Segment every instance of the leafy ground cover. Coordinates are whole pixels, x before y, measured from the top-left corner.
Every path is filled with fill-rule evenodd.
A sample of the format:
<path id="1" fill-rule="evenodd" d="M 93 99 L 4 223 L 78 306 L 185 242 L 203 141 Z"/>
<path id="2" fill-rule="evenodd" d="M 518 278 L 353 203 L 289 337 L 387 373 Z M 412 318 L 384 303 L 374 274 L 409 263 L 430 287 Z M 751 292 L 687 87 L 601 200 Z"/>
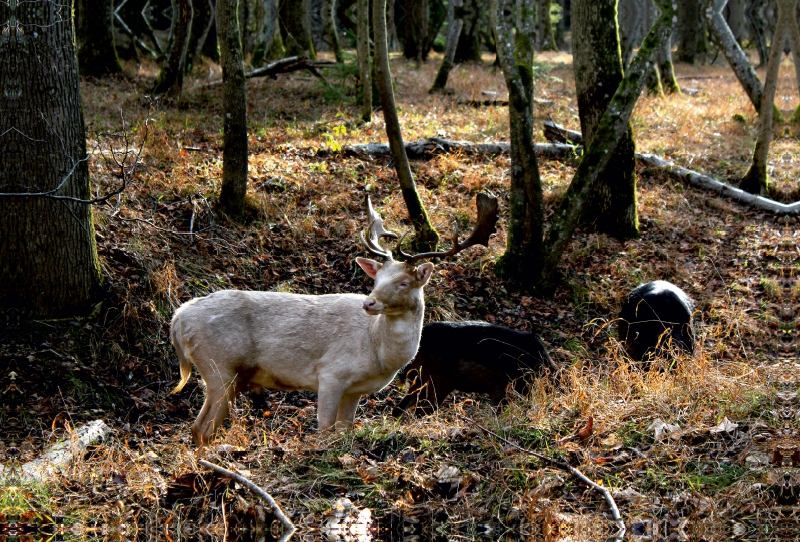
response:
<path id="1" fill-rule="evenodd" d="M 513 539 L 552 535 L 568 528 L 599 537 L 615 532 L 604 500 L 565 473 L 549 467 L 482 430 L 482 426 L 526 448 L 568 461 L 614 494 L 631 534 L 691 532 L 710 539 L 780 504 L 779 479 L 769 467 L 776 445 L 797 418 L 782 416 L 774 382 L 796 389 L 795 366 L 775 361 L 782 308 L 793 303 L 794 282 L 784 271 L 796 261 L 791 220 L 780 220 L 680 184 L 644 167 L 639 169 L 640 238 L 625 244 L 583 229 L 573 238 L 562 266 L 562 282 L 553 299 L 539 299 L 494 277 L 493 264 L 504 251 L 509 158 L 444 155 L 411 164 L 435 227 L 448 232 L 453 216 L 465 231 L 474 220 L 474 193 L 488 189 L 501 199 L 501 220 L 490 246 L 462 253 L 457 261 L 439 263 L 427 292 L 426 320 L 479 319 L 541 334 L 562 371 L 536 380 L 530 397 L 515 396 L 502 413 L 491 409 L 485 397 L 455 394 L 436 415 L 397 421 L 388 414 L 405 389 L 400 381 L 361 402 L 354 431 L 336 435 L 317 435 L 314 394 L 274 392 L 241 398 L 213 448 L 197 452 L 188 432 L 204 396 L 196 378 L 180 395 L 168 395 L 178 378 L 177 361 L 169 341 L 169 318 L 180 303 L 225 287 L 306 293 L 367 292 L 370 283 L 353 262 L 363 251 L 356 232 L 365 225 L 360 196 L 367 190 L 391 229 L 405 230 L 406 216 L 390 161 L 316 152 L 385 139 L 379 111 L 371 125 L 358 125 L 351 74 L 327 72 L 329 86 L 303 73 L 249 83 L 250 180 L 246 221 L 239 225 L 213 211 L 221 176 L 221 109 L 216 65 L 200 66 L 181 97 L 152 102 L 147 95 L 156 67 L 128 65 L 124 78 L 85 81 L 82 87 L 92 155 L 93 192 L 104 193 L 121 182 L 103 156 L 124 131 L 145 152 L 136 179 L 119 197 L 95 209 L 95 225 L 108 296 L 87 319 L 9 324 L 0 349 L 11 370 L 0 377 L 6 403 L 0 461 L 23 463 L 85 421 L 101 418 L 113 427 L 113 437 L 49 485 L 3 493 L 0 521 L 33 509 L 19 524 L 48 524 L 60 537 L 185 538 L 197 536 L 243 538 L 270 536 L 270 512 L 243 488 L 196 465 L 201 456 L 238 469 L 275 497 L 309 540 L 345 499 L 374 515 L 370 535 L 384 540 Z M 638 150 L 669 156 L 687 167 L 731 180 L 745 172 L 756 134 L 756 114 L 726 65 L 676 66 L 685 94 L 641 99 L 632 119 Z M 463 101 L 505 97 L 503 79 L 487 58 L 483 65 L 456 66 L 450 79 L 451 94 L 427 94 L 437 66 L 393 60 L 401 123 L 407 141 L 434 136 L 478 142 L 508 140 L 508 119 L 505 107 L 472 107 Z M 680 358 L 673 370 L 643 371 L 627 362 L 614 333 L 614 319 L 624 295 L 642 281 L 670 279 L 696 300 L 697 355 Z M 544 53 L 537 61 L 537 117 L 579 130 L 569 55 Z M 573 177 L 575 161 L 539 159 L 550 214 Z M 788 173 L 775 185 L 792 198 Z M 789 126 L 779 146 L 794 142 Z"/>

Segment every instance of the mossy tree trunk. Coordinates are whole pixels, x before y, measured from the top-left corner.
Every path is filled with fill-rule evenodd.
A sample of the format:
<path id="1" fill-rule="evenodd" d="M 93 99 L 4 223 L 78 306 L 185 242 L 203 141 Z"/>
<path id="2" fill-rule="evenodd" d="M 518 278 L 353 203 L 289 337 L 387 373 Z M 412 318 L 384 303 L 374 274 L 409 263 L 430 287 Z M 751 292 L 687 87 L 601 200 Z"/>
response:
<path id="1" fill-rule="evenodd" d="M 485 10 L 484 3 L 480 0 L 463 0 L 462 14 L 461 18 L 462 22 L 462 26 L 453 62 L 456 64 L 467 62 L 479 62 L 482 60 L 481 53 L 481 39 L 482 41 L 481 16 L 482 10 Z"/>
<path id="2" fill-rule="evenodd" d="M 285 52 L 279 28 L 278 0 L 262 0 L 262 18 L 257 32 L 254 50 L 252 57 L 251 62 L 254 67 L 262 66 L 267 61 L 283 58 Z"/>
<path id="3" fill-rule="evenodd" d="M 248 169 L 246 84 L 238 19 L 238 0 L 217 0 L 216 17 L 221 57 L 224 130 L 223 137 L 223 176 L 219 203 L 222 210 L 228 215 L 234 218 L 241 218 L 244 212 Z"/>
<path id="4" fill-rule="evenodd" d="M 597 125 L 608 106 L 615 91 L 623 78 L 622 62 L 617 24 L 610 24 L 617 21 L 617 0 L 572 0 L 573 61 L 581 127 L 585 147 L 591 143 Z M 607 166 L 599 175 L 590 192 L 587 205 L 583 213 L 582 222 L 591 225 L 595 230 L 622 240 L 633 238 L 639 235 L 636 192 L 635 147 L 630 124 L 612 154 Z"/>
<path id="5" fill-rule="evenodd" d="M 450 12 L 449 19 L 448 36 L 444 56 L 431 89 L 429 90 L 433 92 L 445 89 L 451 71 L 454 64 L 454 60 L 456 49 L 463 26 L 462 14 L 463 0 L 451 0 L 448 7 Z"/>
<path id="6" fill-rule="evenodd" d="M 113 0 L 100 0 L 91 3 L 87 0 L 81 0 L 81 6 L 82 16 L 77 30 L 79 34 L 78 64 L 81 75 L 99 77 L 122 72 L 122 68 L 115 47 L 113 28 Z"/>
<path id="7" fill-rule="evenodd" d="M 185 65 L 185 73 L 191 73 L 194 67 L 196 60 L 200 54 L 207 38 L 214 21 L 213 6 L 209 0 L 192 0 L 192 18 L 186 52 Z"/>
<path id="8" fill-rule="evenodd" d="M 157 94 L 170 93 L 180 93 L 182 86 L 185 69 L 185 61 L 193 10 L 191 0 L 171 0 L 173 17 L 170 32 L 170 37 L 166 57 L 153 91 Z"/>
<path id="9" fill-rule="evenodd" d="M 543 259 L 541 275 L 537 284 L 542 292 L 552 292 L 556 284 L 556 274 L 559 262 L 577 226 L 586 204 L 593 184 L 605 169 L 615 149 L 628 132 L 631 114 L 645 83 L 646 73 L 654 61 L 659 49 L 671 34 L 674 11 L 671 0 L 657 0 L 661 13 L 645 39 L 600 120 L 569 187 L 557 210 L 544 242 L 545 253 Z"/>
<path id="10" fill-rule="evenodd" d="M 440 237 L 432 225 L 417 190 L 406 153 L 394 99 L 388 52 L 386 22 L 386 0 L 373 0 L 373 23 L 375 50 L 375 72 L 388 140 L 398 177 L 400 186 L 416 235 L 415 242 L 418 250 L 434 250 Z"/>
<path id="11" fill-rule="evenodd" d="M 797 36 L 798 31 L 795 16 L 796 0 L 778 0 L 777 21 L 770 50 L 764 87 L 759 114 L 759 134 L 754 150 L 751 166 L 740 182 L 739 187 L 743 190 L 753 194 L 766 194 L 768 189 L 768 178 L 767 171 L 769 147 L 772 139 L 774 100 L 784 40 L 788 38 L 796 59 L 799 52 L 796 48 L 800 40 Z"/>
<path id="12" fill-rule="evenodd" d="M 373 101 L 372 90 L 373 83 L 372 76 L 373 65 L 371 56 L 369 23 L 370 19 L 369 12 L 369 6 L 370 0 L 358 0 L 357 7 L 357 49 L 361 90 L 362 110 L 361 117 L 364 122 L 369 123 L 372 119 L 372 103 Z"/>
<path id="13" fill-rule="evenodd" d="M 0 21 L 16 23 L 7 27 L 0 43 L 0 131 L 0 154 L 3 166 L 0 170 L 0 194 L 56 191 L 54 195 L 85 199 L 90 197 L 85 131 L 74 37 L 72 0 L 33 0 L 26 2 L 0 2 Z M 0 315 L 14 314 L 42 318 L 69 316 L 87 312 L 100 289 L 101 275 L 96 249 L 91 206 L 83 203 L 40 197 L 17 197 L 1 196 L 0 201 Z"/>
<path id="14" fill-rule="evenodd" d="M 544 209 L 542 188 L 533 138 L 534 130 L 533 103 L 534 82 L 532 69 L 534 52 L 536 0 L 520 0 L 515 7 L 511 0 L 492 0 L 490 11 L 497 47 L 497 57 L 503 72 L 509 94 L 509 110 L 511 157 L 511 175 L 509 195 L 509 215 L 507 221 L 507 243 L 505 252 L 496 264 L 496 273 L 523 286 L 534 288 L 542 269 L 542 246 L 544 227 Z"/>
<path id="15" fill-rule="evenodd" d="M 671 94 L 680 94 L 681 90 L 674 72 L 674 67 L 672 59 L 671 44 L 671 37 L 663 44 L 658 53 L 657 57 L 658 71 L 662 87 L 665 92 Z"/>
<path id="16" fill-rule="evenodd" d="M 702 36 L 703 28 L 702 21 L 701 4 L 699 0 L 677 0 L 678 8 L 678 21 L 677 19 L 679 41 L 677 51 L 677 57 L 679 61 L 694 64 L 700 47 L 700 42 L 703 38 Z"/>
<path id="17" fill-rule="evenodd" d="M 557 51 L 558 49 L 555 38 L 555 35 L 551 18 L 551 10 L 552 0 L 538 0 L 538 13 L 537 17 L 538 21 L 538 45 L 540 50 L 545 51 Z"/>
<path id="18" fill-rule="evenodd" d="M 311 59 L 316 59 L 316 53 L 307 18 L 310 11 L 310 2 L 306 0 L 280 0 L 279 12 L 280 16 L 280 25 L 283 41 L 287 56 L 299 56 Z"/>

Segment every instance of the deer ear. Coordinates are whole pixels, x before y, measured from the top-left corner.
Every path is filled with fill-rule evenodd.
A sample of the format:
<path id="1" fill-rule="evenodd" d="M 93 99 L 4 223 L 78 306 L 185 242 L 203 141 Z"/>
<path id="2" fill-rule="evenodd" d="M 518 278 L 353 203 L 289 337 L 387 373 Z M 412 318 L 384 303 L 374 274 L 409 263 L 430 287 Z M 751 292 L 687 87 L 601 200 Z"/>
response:
<path id="1" fill-rule="evenodd" d="M 415 274 L 417 279 L 423 287 L 428 282 L 432 274 L 434 268 L 434 264 L 430 262 L 425 263 L 416 268 Z"/>
<path id="2" fill-rule="evenodd" d="M 356 261 L 359 265 L 369 277 L 375 279 L 378 272 L 381 268 L 382 264 L 376 261 L 367 258 L 357 257 Z"/>

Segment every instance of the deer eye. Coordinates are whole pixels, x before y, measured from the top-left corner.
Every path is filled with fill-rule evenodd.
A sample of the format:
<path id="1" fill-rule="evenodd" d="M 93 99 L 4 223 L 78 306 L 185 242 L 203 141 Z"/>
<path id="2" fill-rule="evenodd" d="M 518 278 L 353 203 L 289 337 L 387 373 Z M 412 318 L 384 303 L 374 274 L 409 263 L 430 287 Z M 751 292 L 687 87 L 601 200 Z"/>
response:
<path id="1" fill-rule="evenodd" d="M 409 281 L 403 281 L 399 286 L 400 289 L 404 289 L 409 287 L 410 284 Z"/>

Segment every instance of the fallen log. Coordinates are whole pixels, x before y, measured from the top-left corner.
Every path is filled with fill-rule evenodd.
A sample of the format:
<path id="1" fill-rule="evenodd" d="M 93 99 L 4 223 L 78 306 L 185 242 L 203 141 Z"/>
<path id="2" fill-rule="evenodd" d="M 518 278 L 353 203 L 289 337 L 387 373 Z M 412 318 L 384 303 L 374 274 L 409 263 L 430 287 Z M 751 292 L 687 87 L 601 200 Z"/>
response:
<path id="1" fill-rule="evenodd" d="M 475 143 L 437 138 L 428 138 L 428 139 L 405 143 L 406 153 L 409 159 L 423 159 L 430 158 L 436 155 L 460 152 L 466 155 L 477 156 L 493 156 L 507 154 L 511 148 L 508 142 Z M 344 147 L 339 151 L 321 149 L 317 151 L 317 156 L 328 156 L 339 153 L 349 156 L 360 157 L 366 156 L 377 157 L 389 157 L 391 153 L 387 143 L 371 143 L 370 144 L 350 145 Z M 574 145 L 556 144 L 536 144 L 536 152 L 540 155 L 550 157 L 566 157 L 575 154 L 577 149 Z"/>
<path id="2" fill-rule="evenodd" d="M 559 125 L 552 121 L 545 121 L 543 130 L 544 136 L 548 141 L 562 143 L 567 143 L 577 145 L 583 144 L 582 133 L 577 131 L 571 130 Z"/>

